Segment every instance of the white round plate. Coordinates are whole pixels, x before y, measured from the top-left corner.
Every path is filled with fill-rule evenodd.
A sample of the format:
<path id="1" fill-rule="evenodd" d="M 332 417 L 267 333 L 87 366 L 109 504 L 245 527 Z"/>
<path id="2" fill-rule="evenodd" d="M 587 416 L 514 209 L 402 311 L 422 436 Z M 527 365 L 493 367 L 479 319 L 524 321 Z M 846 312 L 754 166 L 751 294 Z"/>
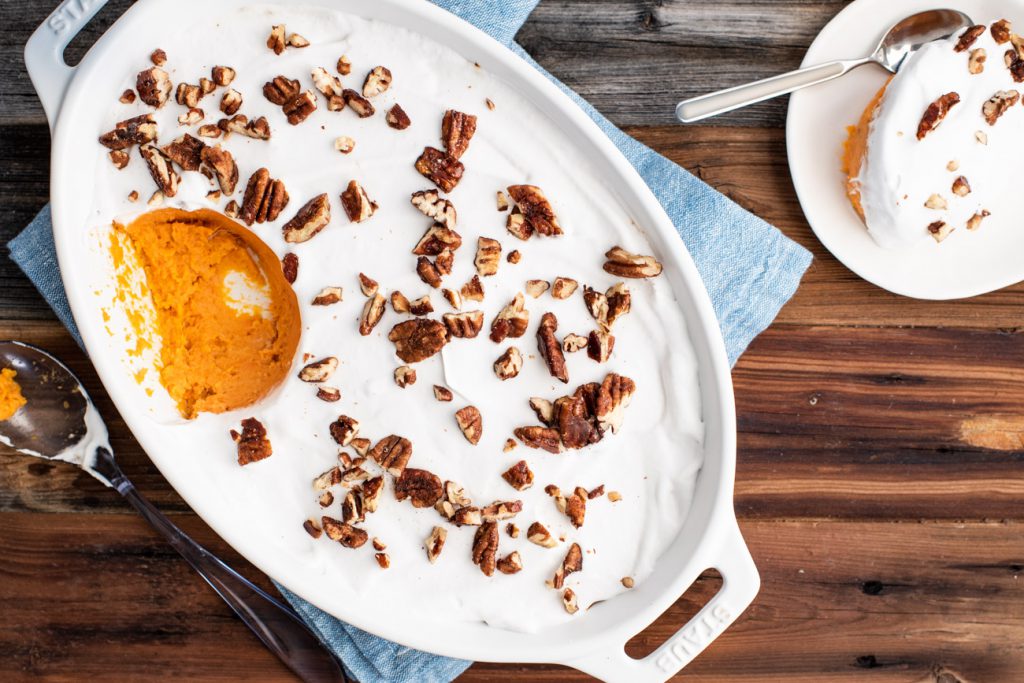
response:
<path id="1" fill-rule="evenodd" d="M 834 256 L 857 275 L 886 290 L 909 297 L 938 300 L 964 298 L 988 292 L 1024 280 L 1024 232 L 1019 224 L 1020 197 L 1007 198 L 1017 209 L 1001 211 L 1002 221 L 993 216 L 982 232 L 955 231 L 942 245 L 926 241 L 907 248 L 885 249 L 875 243 L 845 197 L 845 177 L 839 168 L 847 126 L 856 124 L 867 103 L 887 79 L 888 71 L 868 64 L 840 78 L 792 94 L 789 106 L 786 131 L 789 166 L 800 204 L 816 236 Z M 809 48 L 802 66 L 871 54 L 884 30 L 904 17 L 927 9 L 946 8 L 961 10 L 980 23 L 1006 17 L 1019 26 L 1024 23 L 1024 0 L 909 0 L 897 3 L 890 0 L 855 0 L 828 23 Z"/>

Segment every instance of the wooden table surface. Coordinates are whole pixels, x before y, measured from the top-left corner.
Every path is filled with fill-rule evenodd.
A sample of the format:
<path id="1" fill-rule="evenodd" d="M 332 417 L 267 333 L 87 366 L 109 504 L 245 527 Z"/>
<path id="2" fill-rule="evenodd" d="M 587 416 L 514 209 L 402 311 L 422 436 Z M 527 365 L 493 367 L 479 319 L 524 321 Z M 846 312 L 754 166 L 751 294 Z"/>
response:
<path id="1" fill-rule="evenodd" d="M 796 66 L 817 31 L 846 3 L 835 0 L 543 0 L 517 38 L 539 61 L 635 136 L 689 169 L 814 252 L 815 260 L 793 300 L 741 358 L 733 373 L 739 422 L 736 510 L 764 583 L 753 606 L 686 670 L 691 679 L 706 681 L 935 681 L 945 667 L 965 681 L 1015 681 L 1024 678 L 1024 527 L 1024 334 L 1024 285 L 965 301 L 929 303 L 899 298 L 858 279 L 821 248 L 801 214 L 789 177 L 784 142 L 785 101 L 771 102 L 695 127 L 672 122 L 677 99 Z M 0 452 L 0 679 L 231 679 L 290 680 L 289 674 L 157 535 L 115 495 L 84 474 Z M 0 19 L 7 36 L 0 44 L 0 241 L 11 239 L 48 199 L 49 132 L 21 61 L 22 45 L 54 1 L 3 0 Z M 0 338 L 19 338 L 54 350 L 81 373 L 111 427 L 113 447 L 140 489 L 191 533 L 253 578 L 259 575 L 209 530 L 162 479 L 121 422 L 86 359 L 17 267 L 0 258 Z M 649 653 L 721 585 L 710 572 L 657 622 L 629 644 L 631 655 Z M 462 681 L 568 681 L 584 677 L 563 667 L 476 664 Z M 79 54 L 130 2 L 114 0 L 69 52 Z"/>

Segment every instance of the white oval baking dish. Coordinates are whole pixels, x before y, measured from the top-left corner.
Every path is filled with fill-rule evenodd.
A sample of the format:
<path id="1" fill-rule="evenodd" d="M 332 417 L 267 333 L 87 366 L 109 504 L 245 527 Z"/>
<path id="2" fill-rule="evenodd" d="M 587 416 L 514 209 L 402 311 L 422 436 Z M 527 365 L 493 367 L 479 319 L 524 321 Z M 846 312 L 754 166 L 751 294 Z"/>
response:
<path id="1" fill-rule="evenodd" d="M 510 84 L 554 121 L 569 141 L 590 160 L 607 186 L 619 188 L 619 200 L 644 230 L 661 259 L 686 318 L 697 357 L 705 434 L 705 458 L 685 525 L 651 576 L 634 590 L 591 608 L 576 621 L 538 633 L 516 633 L 477 623 L 463 623 L 440 632 L 397 612 L 360 609 L 358 604 L 312 588 L 311 578 L 235 515 L 225 515 L 208 501 L 209 492 L 172 459 L 142 412 L 130 399 L 131 379 L 112 351 L 90 283 L 107 271 L 85 245 L 82 227 L 87 223 L 92 185 L 81 180 L 82 160 L 94 158 L 97 131 L 108 124 L 109 101 L 90 95 L 105 76 L 104 65 L 117 63 L 119 47 L 140 40 L 141 28 L 173 20 L 181 5 L 164 0 L 141 0 L 125 13 L 92 48 L 76 68 L 64 64 L 63 49 L 104 4 L 106 0 L 65 0 L 34 33 L 25 49 L 27 67 L 45 110 L 53 133 L 51 181 L 54 234 L 64 284 L 79 329 L 104 385 L 129 427 L 168 481 L 214 530 L 256 566 L 283 585 L 332 614 L 363 629 L 411 647 L 453 657 L 498 662 L 561 663 L 609 681 L 663 681 L 679 671 L 729 626 L 754 599 L 760 579 L 737 526 L 732 498 L 735 463 L 735 415 L 729 366 L 716 317 L 696 268 L 667 215 L 634 169 L 588 116 L 544 76 L 485 33 L 432 4 L 416 0 L 380 0 L 370 3 L 347 0 L 282 1 L 278 4 L 319 4 L 409 28 L 448 46 Z M 657 618 L 708 568 L 717 569 L 725 579 L 721 590 L 687 624 L 645 659 L 633 659 L 624 652 L 625 643 Z"/>

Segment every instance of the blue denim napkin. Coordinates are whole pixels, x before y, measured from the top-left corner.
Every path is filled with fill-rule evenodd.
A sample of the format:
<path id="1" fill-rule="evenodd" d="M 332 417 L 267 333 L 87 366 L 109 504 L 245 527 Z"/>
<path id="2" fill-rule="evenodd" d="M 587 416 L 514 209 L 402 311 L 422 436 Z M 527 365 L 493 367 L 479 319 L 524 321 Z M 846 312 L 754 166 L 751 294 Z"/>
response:
<path id="1" fill-rule="evenodd" d="M 585 101 L 545 71 L 512 40 L 539 0 L 432 0 L 437 4 L 480 28 L 510 48 L 558 85 L 601 127 L 642 176 L 671 217 L 694 260 L 712 300 L 723 333 L 730 363 L 734 363 L 753 338 L 767 327 L 794 292 L 811 259 L 811 254 L 671 161 L 623 133 Z M 348 673 L 363 683 L 405 682 L 446 683 L 461 674 L 472 662 L 428 654 L 388 641 L 339 621 L 278 585 L 284 597 L 345 663 Z M 9 244 L 12 259 L 23 269 L 77 340 L 78 335 L 61 282 L 54 248 L 49 205 Z"/>

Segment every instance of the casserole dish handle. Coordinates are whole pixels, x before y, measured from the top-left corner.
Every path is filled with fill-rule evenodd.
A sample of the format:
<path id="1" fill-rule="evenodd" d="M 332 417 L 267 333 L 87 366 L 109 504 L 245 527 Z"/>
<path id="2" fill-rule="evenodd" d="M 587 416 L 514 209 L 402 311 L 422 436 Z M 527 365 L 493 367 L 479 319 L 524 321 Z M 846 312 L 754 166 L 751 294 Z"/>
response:
<path id="1" fill-rule="evenodd" d="M 626 654 L 624 646 L 609 648 L 563 663 L 610 683 L 662 683 L 677 673 L 698 655 L 734 621 L 752 602 L 760 587 L 759 575 L 734 517 L 730 516 L 726 523 L 714 525 L 711 530 L 707 549 L 701 549 L 694 564 L 697 568 L 690 580 L 691 584 L 705 569 L 714 568 L 722 575 L 723 583 L 721 588 L 694 617 L 647 657 L 635 659 Z"/>
<path id="2" fill-rule="evenodd" d="M 64 60 L 63 53 L 68 44 L 105 4 L 108 0 L 64 0 L 35 31 L 26 43 L 24 59 L 32 83 L 41 101 L 52 132 L 66 91 L 75 71 L 75 67 L 68 66 Z"/>

